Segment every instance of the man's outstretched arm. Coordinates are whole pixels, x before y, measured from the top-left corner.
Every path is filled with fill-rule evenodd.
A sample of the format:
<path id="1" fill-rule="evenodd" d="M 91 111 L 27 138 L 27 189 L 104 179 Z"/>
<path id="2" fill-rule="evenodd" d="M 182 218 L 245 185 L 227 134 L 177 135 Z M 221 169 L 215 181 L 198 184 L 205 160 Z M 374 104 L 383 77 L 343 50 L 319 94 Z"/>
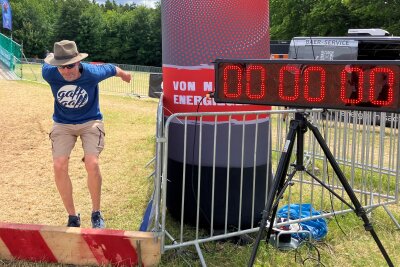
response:
<path id="1" fill-rule="evenodd" d="M 114 76 L 119 77 L 124 81 L 128 83 L 130 83 L 130 82 L 132 78 L 131 74 L 129 72 L 125 71 L 118 67 L 116 67 L 116 75 Z"/>

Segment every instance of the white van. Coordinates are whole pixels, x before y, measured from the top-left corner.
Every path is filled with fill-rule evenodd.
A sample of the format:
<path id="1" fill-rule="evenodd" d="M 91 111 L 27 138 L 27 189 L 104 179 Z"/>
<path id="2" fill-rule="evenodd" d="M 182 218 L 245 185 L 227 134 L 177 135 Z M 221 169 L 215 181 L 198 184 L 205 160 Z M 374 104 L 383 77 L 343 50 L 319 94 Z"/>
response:
<path id="1" fill-rule="evenodd" d="M 289 48 L 289 59 L 304 59 L 327 60 L 400 60 L 400 37 L 389 36 L 387 31 L 379 29 L 350 29 L 347 37 L 295 37 L 291 40 Z"/>

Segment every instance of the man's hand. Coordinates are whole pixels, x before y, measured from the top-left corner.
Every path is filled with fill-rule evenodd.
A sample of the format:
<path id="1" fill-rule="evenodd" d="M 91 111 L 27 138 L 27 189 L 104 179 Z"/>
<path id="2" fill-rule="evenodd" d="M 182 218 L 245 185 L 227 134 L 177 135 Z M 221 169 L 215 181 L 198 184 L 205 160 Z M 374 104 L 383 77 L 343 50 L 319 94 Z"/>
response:
<path id="1" fill-rule="evenodd" d="M 115 76 L 119 77 L 125 82 L 130 83 L 130 82 L 132 78 L 131 74 L 130 73 L 123 70 L 118 67 L 116 67 L 116 71 L 117 71 Z"/>
<path id="2" fill-rule="evenodd" d="M 130 83 L 131 79 L 132 78 L 130 73 L 123 71 L 124 72 L 122 76 L 121 75 L 121 79 L 125 82 Z"/>

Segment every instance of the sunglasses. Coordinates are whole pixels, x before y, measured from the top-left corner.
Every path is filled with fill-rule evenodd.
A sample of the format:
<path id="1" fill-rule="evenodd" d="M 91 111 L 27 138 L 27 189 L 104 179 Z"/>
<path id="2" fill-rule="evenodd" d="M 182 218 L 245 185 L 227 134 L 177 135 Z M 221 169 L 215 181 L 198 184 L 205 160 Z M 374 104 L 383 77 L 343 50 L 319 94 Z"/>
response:
<path id="1" fill-rule="evenodd" d="M 60 66 L 57 67 L 60 69 L 73 69 L 71 68 L 75 67 L 76 63 L 74 63 L 72 64 Z"/>

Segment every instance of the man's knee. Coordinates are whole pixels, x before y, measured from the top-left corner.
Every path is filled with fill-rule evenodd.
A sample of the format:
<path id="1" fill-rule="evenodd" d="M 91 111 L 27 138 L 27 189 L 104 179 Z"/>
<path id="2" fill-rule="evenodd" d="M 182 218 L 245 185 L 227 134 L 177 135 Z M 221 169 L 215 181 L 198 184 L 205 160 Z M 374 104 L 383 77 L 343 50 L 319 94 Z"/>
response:
<path id="1" fill-rule="evenodd" d="M 68 161 L 69 161 L 68 157 L 57 157 L 59 158 L 54 158 L 53 161 L 54 170 L 56 173 L 63 172 L 67 171 L 68 169 Z"/>
<path id="2" fill-rule="evenodd" d="M 99 171 L 99 163 L 98 156 L 96 155 L 85 155 L 83 159 L 86 168 L 88 172 L 95 172 Z"/>

